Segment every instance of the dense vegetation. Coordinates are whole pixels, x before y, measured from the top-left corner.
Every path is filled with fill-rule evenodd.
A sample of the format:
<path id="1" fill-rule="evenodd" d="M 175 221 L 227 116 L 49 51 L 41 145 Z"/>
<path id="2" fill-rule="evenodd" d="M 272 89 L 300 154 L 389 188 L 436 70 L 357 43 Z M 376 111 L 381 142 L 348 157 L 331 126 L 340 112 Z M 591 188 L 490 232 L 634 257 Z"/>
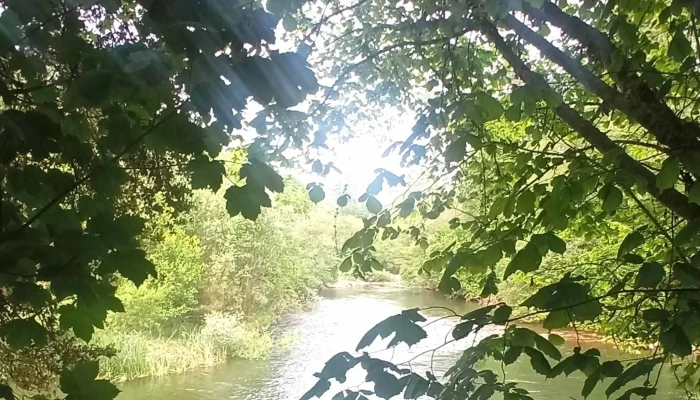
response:
<path id="1" fill-rule="evenodd" d="M 13 399 L 18 389 L 37 389 L 58 377 L 59 397 L 73 399 L 115 398 L 119 390 L 106 378 L 166 373 L 235 355 L 253 357 L 267 345 L 263 329 L 274 317 L 307 300 L 308 290 L 334 278 L 338 271 L 366 279 L 399 265 L 405 277 L 426 276 L 443 291 L 500 300 L 457 319 L 450 341 L 458 341 L 490 324 L 503 326 L 503 334 L 490 336 L 466 350 L 444 378 L 396 365 L 365 354 L 340 353 L 330 360 L 304 399 L 322 395 L 352 367 L 363 367 L 377 397 L 487 398 L 530 399 L 528 391 L 480 363 L 489 357 L 505 365 L 527 356 L 534 370 L 545 377 L 582 372 L 586 377 L 581 398 L 603 383 L 607 394 L 623 399 L 654 396 L 656 376 L 671 370 L 691 397 L 699 393 L 698 360 L 692 356 L 700 340 L 700 199 L 699 6 L 690 0 L 609 0 L 605 1 L 481 0 L 236 1 L 172 0 L 2 0 L 0 19 L 0 201 L 0 398 Z M 416 116 L 414 130 L 387 150 L 400 153 L 406 165 L 422 168 L 418 184 L 383 168 L 356 201 L 365 204 L 363 225 L 335 251 L 338 213 L 310 207 L 328 196 L 320 179 L 305 187 L 284 180 L 274 168 L 302 166 L 321 176 L 335 169 L 319 155 L 331 145 L 354 134 L 353 123 L 379 117 L 388 107 Z M 618 340 L 658 344 L 654 351 L 627 363 L 601 359 L 595 348 L 561 355 L 559 336 L 542 337 L 518 323 L 539 316 L 545 329 L 596 326 Z M 379 337 L 410 346 L 425 337 L 420 310 L 408 310 L 377 325 L 358 343 L 358 353 Z M 378 201 L 385 187 L 408 186 L 396 205 Z M 338 193 L 326 202 L 347 207 L 356 193 Z M 276 48 L 277 33 L 296 43 L 294 52 Z M 365 399 L 370 393 L 347 390 L 334 398 Z M 183 354 L 182 361 L 158 360 L 155 354 Z"/>
<path id="2" fill-rule="evenodd" d="M 341 353 L 330 360 L 305 399 L 327 392 L 331 381 L 344 381 L 348 368 L 363 367 L 377 397 L 421 397 L 531 399 L 529 392 L 479 361 L 492 358 L 507 366 L 521 356 L 529 359 L 535 372 L 547 377 L 580 372 L 587 377 L 579 395 L 586 398 L 596 386 L 605 385 L 605 394 L 623 399 L 654 396 L 658 374 L 673 374 L 690 397 L 698 393 L 697 361 L 692 356 L 700 339 L 698 314 L 700 197 L 698 139 L 698 8 L 695 1 L 566 1 L 530 0 L 407 2 L 363 0 L 355 2 L 331 2 L 321 14 L 312 8 L 297 14 L 303 30 L 317 32 L 315 67 L 336 79 L 318 104 L 340 110 L 345 120 L 389 106 L 417 114 L 413 131 L 387 151 L 399 153 L 407 165 L 419 165 L 432 182 L 425 190 L 409 189 L 399 205 L 384 208 L 375 200 L 383 185 L 402 184 L 397 176 L 382 170 L 361 198 L 376 215 L 344 248 L 353 255 L 345 261 L 361 274 L 382 251 L 371 244 L 405 234 L 428 253 L 418 272 L 446 292 L 502 300 L 458 319 L 450 341 L 458 341 L 488 325 L 502 325 L 505 331 L 468 349 L 443 379 L 360 353 L 378 337 L 392 338 L 388 345 L 413 344 L 425 337 L 420 310 L 410 310 L 379 323 L 360 341 L 355 354 Z M 594 327 L 621 341 L 657 344 L 654 351 L 627 363 L 600 360 L 596 350 L 561 355 L 557 335 L 548 341 L 517 323 L 541 317 L 545 329 Z M 350 390 L 339 393 L 336 398 L 362 399 L 370 394 Z M 430 223 L 449 216 L 448 228 Z"/>

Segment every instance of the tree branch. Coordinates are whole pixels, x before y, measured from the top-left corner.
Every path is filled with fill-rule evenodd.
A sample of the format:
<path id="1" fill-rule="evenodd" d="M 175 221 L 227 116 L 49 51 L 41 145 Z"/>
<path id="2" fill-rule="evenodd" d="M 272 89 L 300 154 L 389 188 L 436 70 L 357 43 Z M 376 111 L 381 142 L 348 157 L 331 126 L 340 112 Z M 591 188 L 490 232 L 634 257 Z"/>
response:
<path id="1" fill-rule="evenodd" d="M 640 109 L 629 115 L 643 125 L 663 143 L 675 148 L 677 145 L 669 144 L 673 142 L 681 144 L 689 141 L 688 135 L 696 139 L 700 138 L 700 126 L 677 117 L 664 101 L 658 97 L 654 91 L 636 72 L 629 69 L 628 60 L 624 58 L 624 64 L 619 71 L 612 71 L 611 76 L 624 86 L 634 91 Z M 623 54 L 607 36 L 577 17 L 567 14 L 554 4 L 549 1 L 545 1 L 543 6 L 538 9 L 525 3 L 522 8 L 526 14 L 534 18 L 547 21 L 561 29 L 563 33 L 575 39 L 588 48 L 597 60 L 609 65 L 614 54 Z M 657 119 L 655 122 L 648 119 L 652 116 Z M 665 136 L 665 140 L 660 139 Z"/>
<path id="2" fill-rule="evenodd" d="M 503 20 L 506 26 L 533 45 L 546 57 L 560 66 L 579 82 L 583 85 L 585 89 L 602 99 L 605 103 L 627 115 L 631 119 L 640 124 L 660 142 L 670 148 L 666 153 L 684 153 L 693 149 L 700 149 L 700 143 L 697 139 L 700 135 L 700 131 L 695 135 L 687 135 L 693 131 L 688 129 L 686 122 L 679 118 L 667 107 L 655 99 L 651 102 L 634 93 L 627 96 L 610 86 L 579 63 L 556 47 L 543 37 L 531 29 L 512 15 L 507 15 Z"/>
<path id="3" fill-rule="evenodd" d="M 700 217 L 700 207 L 689 202 L 687 197 L 673 188 L 661 191 L 656 186 L 656 176 L 636 160 L 631 157 L 621 148 L 589 121 L 584 118 L 566 104 L 562 104 L 554 108 L 555 113 L 584 139 L 592 145 L 603 154 L 613 151 L 620 153 L 619 160 L 622 167 L 639 176 L 646 182 L 646 189 L 650 195 L 657 199 L 665 206 L 687 220 L 691 220 Z M 512 67 L 515 72 L 525 83 L 551 91 L 551 87 L 541 75 L 533 72 L 502 38 L 494 24 L 483 20 L 480 28 L 483 32 Z"/>

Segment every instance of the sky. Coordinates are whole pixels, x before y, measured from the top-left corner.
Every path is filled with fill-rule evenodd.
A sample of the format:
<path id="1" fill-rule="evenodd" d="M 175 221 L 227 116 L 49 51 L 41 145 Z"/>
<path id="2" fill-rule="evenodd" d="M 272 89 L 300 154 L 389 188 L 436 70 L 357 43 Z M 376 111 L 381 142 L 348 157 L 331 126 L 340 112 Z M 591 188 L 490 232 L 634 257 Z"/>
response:
<path id="1" fill-rule="evenodd" d="M 366 188 L 377 176 L 376 169 L 382 168 L 400 176 L 405 174 L 407 183 L 417 176 L 418 167 L 401 167 L 401 157 L 396 149 L 385 157 L 381 156 L 393 142 L 405 140 L 410 134 L 415 122 L 415 116 L 402 113 L 397 110 L 387 109 L 380 118 L 384 121 L 365 121 L 351 128 L 358 134 L 346 142 L 342 142 L 330 138 L 328 142 L 329 149 L 321 151 L 319 159 L 324 163 L 333 162 L 340 172 L 331 171 L 326 177 L 296 169 L 288 171 L 305 185 L 314 181 L 322 184 L 329 200 L 335 202 L 335 196 L 339 196 L 347 185 L 347 192 L 354 200 L 365 192 Z M 404 187 L 387 188 L 385 184 L 385 189 L 376 197 L 384 204 L 388 204 L 405 191 Z"/>

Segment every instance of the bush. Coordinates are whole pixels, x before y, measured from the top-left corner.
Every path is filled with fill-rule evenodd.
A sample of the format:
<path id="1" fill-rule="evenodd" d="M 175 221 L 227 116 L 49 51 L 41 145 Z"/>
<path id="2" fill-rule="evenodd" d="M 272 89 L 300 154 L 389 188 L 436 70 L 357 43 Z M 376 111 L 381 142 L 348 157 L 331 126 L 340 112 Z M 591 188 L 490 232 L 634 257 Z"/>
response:
<path id="1" fill-rule="evenodd" d="M 199 239 L 178 228 L 164 234 L 161 240 L 147 245 L 149 259 L 155 264 L 158 274 L 158 279 L 149 278 L 138 288 L 129 281 L 121 282 L 116 293 L 124 304 L 126 312 L 110 315 L 110 328 L 145 331 L 158 330 L 179 325 L 183 319 L 190 317 L 198 308 L 202 277 L 202 251 Z"/>

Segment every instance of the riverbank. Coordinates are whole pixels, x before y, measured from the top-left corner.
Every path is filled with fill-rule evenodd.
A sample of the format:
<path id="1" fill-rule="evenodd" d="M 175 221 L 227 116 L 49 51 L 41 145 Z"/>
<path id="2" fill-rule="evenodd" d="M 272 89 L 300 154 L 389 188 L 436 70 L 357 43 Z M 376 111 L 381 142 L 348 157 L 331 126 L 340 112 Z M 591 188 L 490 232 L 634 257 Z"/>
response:
<path id="1" fill-rule="evenodd" d="M 286 316 L 275 326 L 276 336 L 296 338 L 283 348 L 274 347 L 267 358 L 252 361 L 237 359 L 213 368 L 205 368 L 182 374 L 172 374 L 163 378 L 134 380 L 120 385 L 122 392 L 117 400 L 215 400 L 223 399 L 236 400 L 256 399 L 261 400 L 297 399 L 317 382 L 314 373 L 319 372 L 330 358 L 339 352 L 353 350 L 360 339 L 375 323 L 406 309 L 435 307 L 423 313 L 431 322 L 426 328 L 428 336 L 410 348 L 404 345 L 382 352 L 373 353 L 374 357 L 392 359 L 397 362 L 411 360 L 411 367 L 419 374 L 429 370 L 439 377 L 457 361 L 471 341 L 462 341 L 444 345 L 445 335 L 453 328 L 456 321 L 449 319 L 441 319 L 442 307 L 452 309 L 461 315 L 478 308 L 475 304 L 455 299 L 448 299 L 438 293 L 426 291 L 394 290 L 382 285 L 368 285 L 322 290 L 320 301 L 311 310 Z M 508 382 L 515 382 L 533 393 L 549 393 L 548 398 L 560 399 L 578 396 L 586 378 L 581 372 L 548 380 L 534 372 L 527 356 L 521 356 L 516 362 L 506 367 Z M 585 349 L 596 347 L 601 351 L 601 360 L 631 358 L 612 346 L 592 340 L 587 336 L 580 336 L 580 344 Z M 683 398 L 682 390 L 677 390 L 671 375 L 663 375 L 659 382 L 659 400 L 678 400 Z M 577 342 L 575 337 L 563 332 L 566 341 L 559 349 L 566 356 L 572 355 Z M 347 386 L 352 387 L 364 381 L 365 371 L 355 370 L 347 374 Z M 591 400 L 606 400 L 605 385 L 601 384 L 587 399 Z M 501 371 L 501 364 L 484 364 L 484 368 L 493 367 L 494 371 Z M 376 343 L 372 351 L 382 349 L 384 343 Z M 438 347 L 436 354 L 429 351 Z"/>
<path id="2" fill-rule="evenodd" d="M 136 331 L 132 332 L 99 331 L 95 336 L 94 344 L 112 349 L 115 354 L 111 357 L 105 357 L 100 360 L 101 377 L 120 382 L 141 378 L 183 373 L 194 369 L 219 365 L 233 358 L 250 359 L 249 360 L 265 358 L 274 344 L 268 329 L 241 321 L 233 315 L 217 313 L 207 315 L 201 323 L 191 327 L 183 327 L 175 331 L 169 336 Z"/>

